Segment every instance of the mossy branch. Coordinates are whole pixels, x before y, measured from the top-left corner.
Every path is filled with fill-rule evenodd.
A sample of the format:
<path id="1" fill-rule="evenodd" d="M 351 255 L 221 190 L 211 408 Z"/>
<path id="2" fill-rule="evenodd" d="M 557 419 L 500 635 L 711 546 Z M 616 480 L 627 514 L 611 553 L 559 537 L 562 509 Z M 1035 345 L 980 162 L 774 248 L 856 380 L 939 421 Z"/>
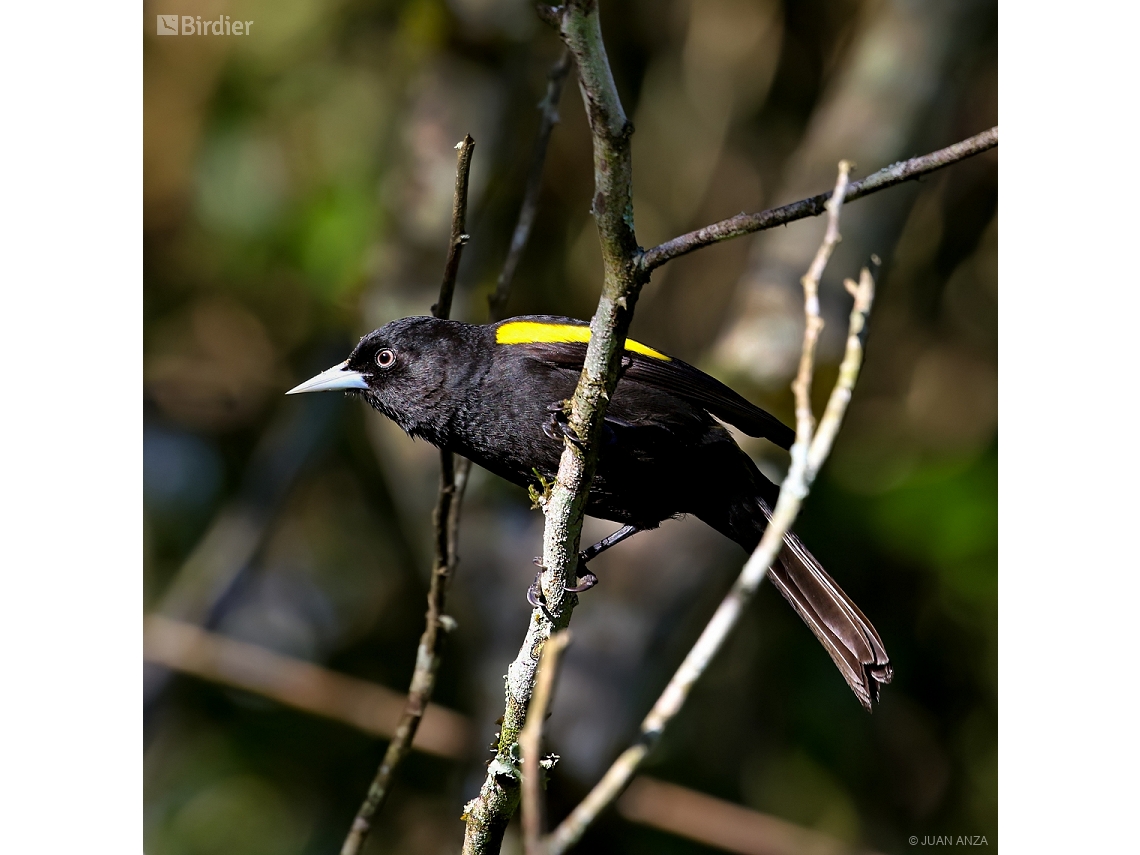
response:
<path id="1" fill-rule="evenodd" d="M 596 1 L 582 0 L 547 10 L 545 18 L 555 24 L 577 67 L 579 85 L 592 133 L 595 185 L 592 207 L 602 250 L 604 279 L 601 298 L 592 322 L 584 368 L 571 401 L 569 425 L 578 442 L 566 442 L 554 486 L 542 505 L 546 517 L 540 585 L 546 608 L 534 609 L 520 653 L 508 668 L 505 710 L 496 753 L 478 796 L 468 803 L 463 815 L 467 825 L 463 851 L 467 855 L 498 851 L 506 825 L 519 805 L 520 789 L 513 759 L 518 753 L 517 743 L 531 698 L 544 641 L 555 631 L 566 627 L 578 598 L 564 589 L 574 580 L 584 508 L 597 457 L 597 447 L 606 407 L 616 385 L 622 351 L 639 291 L 648 277 L 636 264 L 640 253 L 634 233 L 632 200 L 631 127 L 620 101 L 606 55 Z"/>

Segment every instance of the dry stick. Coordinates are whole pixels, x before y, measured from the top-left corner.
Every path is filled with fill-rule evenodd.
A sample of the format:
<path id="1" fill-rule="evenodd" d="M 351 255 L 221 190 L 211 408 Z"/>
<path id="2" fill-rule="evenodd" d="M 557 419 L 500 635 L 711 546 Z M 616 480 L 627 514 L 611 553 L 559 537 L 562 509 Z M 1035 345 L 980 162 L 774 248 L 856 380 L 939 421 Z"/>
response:
<path id="1" fill-rule="evenodd" d="M 457 157 L 457 169 L 453 205 L 451 234 L 439 299 L 432 307 L 432 313 L 436 318 L 449 319 L 456 282 L 458 268 L 463 249 L 470 237 L 466 232 L 466 219 L 468 188 L 471 160 L 475 145 L 473 138 L 468 134 L 456 145 Z"/>
<path id="2" fill-rule="evenodd" d="M 832 193 L 824 193 L 813 197 L 757 213 L 740 214 L 677 237 L 644 252 L 640 260 L 640 268 L 647 273 L 677 257 L 721 241 L 768 229 L 797 220 L 822 214 Z M 851 183 L 846 192 L 845 201 L 849 202 L 909 180 L 913 180 L 997 146 L 999 127 L 995 127 L 935 152 L 891 165 L 859 181 Z"/>
<path id="3" fill-rule="evenodd" d="M 812 442 L 815 424 L 811 403 L 811 388 L 816 348 L 824 323 L 821 317 L 818 293 L 820 280 L 834 250 L 841 238 L 838 230 L 839 216 L 849 184 L 850 162 L 844 160 L 839 163 L 837 182 L 827 206 L 829 215 L 824 237 L 806 273 L 801 279 L 804 296 L 805 329 L 798 371 L 792 385 L 795 403 L 796 440 L 790 450 L 791 462 L 785 484 L 802 485 L 803 493 L 799 498 L 806 496 L 807 486 L 802 476 L 806 461 L 806 453 Z M 781 491 L 781 495 L 786 491 L 786 485 Z"/>
<path id="4" fill-rule="evenodd" d="M 491 321 L 503 320 L 513 277 L 529 239 L 536 215 L 547 148 L 554 127 L 560 120 L 558 108 L 564 84 L 571 66 L 570 52 L 565 50 L 548 74 L 548 83 L 545 96 L 538 106 L 541 113 L 540 127 L 535 144 L 517 224 L 513 232 L 508 252 L 494 292 L 487 298 Z"/>
<path id="5" fill-rule="evenodd" d="M 748 855 L 874 855 L 866 849 L 850 845 L 826 834 L 799 826 L 774 816 L 762 814 L 738 804 L 639 774 L 616 803 L 617 812 L 626 820 L 690 839 L 717 850 Z"/>
<path id="6" fill-rule="evenodd" d="M 411 749 L 414 736 L 430 700 L 440 662 L 439 647 L 441 629 L 446 631 L 454 627 L 454 620 L 443 613 L 448 583 L 457 565 L 456 544 L 462 495 L 466 484 L 466 467 L 456 471 L 453 454 L 441 450 L 441 471 L 439 497 L 433 518 L 436 533 L 435 558 L 430 582 L 425 628 L 420 640 L 405 709 L 380 766 L 342 846 L 341 855 L 359 855 L 376 814 L 390 793 L 396 770 Z M 462 250 L 468 239 L 465 226 L 470 164 L 475 142 L 468 134 L 457 146 L 457 171 L 452 217 L 452 230 L 439 299 L 431 310 L 438 319 L 449 317 Z"/>
<path id="7" fill-rule="evenodd" d="M 603 261 L 604 281 L 579 382 L 569 405 L 569 424 L 580 443 L 566 442 L 555 482 L 542 504 L 546 520 L 540 585 L 546 608 L 534 610 L 519 654 L 508 669 L 504 714 L 496 754 L 478 796 L 467 804 L 462 818 L 467 822 L 463 854 L 498 852 L 505 829 L 521 798 L 513 758 L 530 699 L 543 643 L 554 630 L 566 627 L 578 598 L 564 589 L 574 576 L 587 491 L 595 469 L 599 437 L 608 400 L 616 386 L 622 351 L 636 299 L 649 274 L 640 271 L 636 261 L 639 251 L 633 229 L 630 141 L 632 130 L 618 96 L 604 48 L 596 0 L 574 0 L 547 12 L 546 19 L 555 23 L 576 64 L 593 143 L 595 187 L 592 209 L 598 229 Z"/>
<path id="8" fill-rule="evenodd" d="M 552 635 L 544 646 L 533 697 L 527 713 L 527 720 L 519 736 L 519 745 L 522 757 L 522 800 L 521 821 L 526 855 L 542 855 L 541 840 L 544 809 L 542 795 L 542 766 L 539 759 L 543 727 L 552 696 L 561 655 L 571 639 L 570 630 L 563 630 Z"/>
<path id="9" fill-rule="evenodd" d="M 666 726 L 680 710 L 693 687 L 732 630 L 778 554 L 819 467 L 828 454 L 862 362 L 861 334 L 873 299 L 873 280 L 864 269 L 851 315 L 846 353 L 819 431 L 813 440 L 814 423 L 809 398 L 816 343 L 822 326 L 817 295 L 819 278 L 838 239 L 838 220 L 847 183 L 849 164 L 842 162 L 832 202 L 828 203 L 829 220 L 824 240 L 804 279 L 806 327 L 799 371 L 793 387 L 796 395 L 796 439 L 791 450 L 791 465 L 769 523 L 757 547 L 697 641 L 641 725 L 639 740 L 620 756 L 590 793 L 546 839 L 546 853 L 559 855 L 575 844 L 598 815 L 625 789 L 637 769 L 661 737 Z"/>

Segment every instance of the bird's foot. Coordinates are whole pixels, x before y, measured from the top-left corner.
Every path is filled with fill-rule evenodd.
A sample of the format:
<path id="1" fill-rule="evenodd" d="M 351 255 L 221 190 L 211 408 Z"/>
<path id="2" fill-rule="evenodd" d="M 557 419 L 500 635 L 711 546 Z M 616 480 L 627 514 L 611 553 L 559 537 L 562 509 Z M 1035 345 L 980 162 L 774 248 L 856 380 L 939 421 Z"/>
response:
<path id="1" fill-rule="evenodd" d="M 543 432 L 552 439 L 559 440 L 566 439 L 581 449 L 583 444 L 574 430 L 570 427 L 567 401 L 558 401 L 551 404 L 546 407 L 551 414 L 549 419 L 543 426 Z"/>
<path id="2" fill-rule="evenodd" d="M 579 553 L 579 561 L 575 575 L 578 583 L 573 586 L 567 586 L 563 589 L 569 593 L 581 593 L 588 590 L 597 585 L 599 580 L 597 576 L 586 567 L 586 553 Z M 545 599 L 541 589 L 541 568 L 527 592 L 527 599 L 532 607 L 546 609 Z M 545 569 L 540 556 L 536 556 L 531 561 L 538 567 Z"/>
<path id="3" fill-rule="evenodd" d="M 587 562 L 593 555 L 588 551 L 578 553 L 578 561 L 575 573 L 578 581 L 576 585 L 572 586 L 566 586 L 565 591 L 573 593 L 581 593 L 595 586 L 599 581 L 596 575 L 588 569 Z"/>

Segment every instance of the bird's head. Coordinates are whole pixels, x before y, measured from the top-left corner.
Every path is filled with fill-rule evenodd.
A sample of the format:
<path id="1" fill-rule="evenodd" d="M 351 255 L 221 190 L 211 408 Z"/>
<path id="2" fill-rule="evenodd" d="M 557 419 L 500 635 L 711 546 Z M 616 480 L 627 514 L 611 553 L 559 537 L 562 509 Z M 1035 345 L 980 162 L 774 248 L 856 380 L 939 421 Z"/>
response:
<path id="1" fill-rule="evenodd" d="M 364 336 L 345 361 L 319 374 L 290 390 L 286 394 L 321 391 L 345 391 L 360 394 L 376 409 L 395 421 L 409 433 L 424 435 L 443 418 L 453 399 L 444 388 L 457 367 L 466 362 L 455 350 L 463 345 L 460 324 L 418 315 L 394 321 Z"/>

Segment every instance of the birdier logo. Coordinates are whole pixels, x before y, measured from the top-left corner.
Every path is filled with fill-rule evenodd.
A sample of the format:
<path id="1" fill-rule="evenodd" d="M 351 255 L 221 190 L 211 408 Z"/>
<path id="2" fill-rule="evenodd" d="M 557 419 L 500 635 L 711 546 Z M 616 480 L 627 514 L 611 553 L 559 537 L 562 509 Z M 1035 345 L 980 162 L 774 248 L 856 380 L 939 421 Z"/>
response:
<path id="1" fill-rule="evenodd" d="M 224 15 L 215 20 L 203 20 L 201 16 L 157 15 L 157 36 L 186 35 L 234 35 L 238 36 L 249 35 L 254 21 L 231 21 L 230 16 Z"/>

